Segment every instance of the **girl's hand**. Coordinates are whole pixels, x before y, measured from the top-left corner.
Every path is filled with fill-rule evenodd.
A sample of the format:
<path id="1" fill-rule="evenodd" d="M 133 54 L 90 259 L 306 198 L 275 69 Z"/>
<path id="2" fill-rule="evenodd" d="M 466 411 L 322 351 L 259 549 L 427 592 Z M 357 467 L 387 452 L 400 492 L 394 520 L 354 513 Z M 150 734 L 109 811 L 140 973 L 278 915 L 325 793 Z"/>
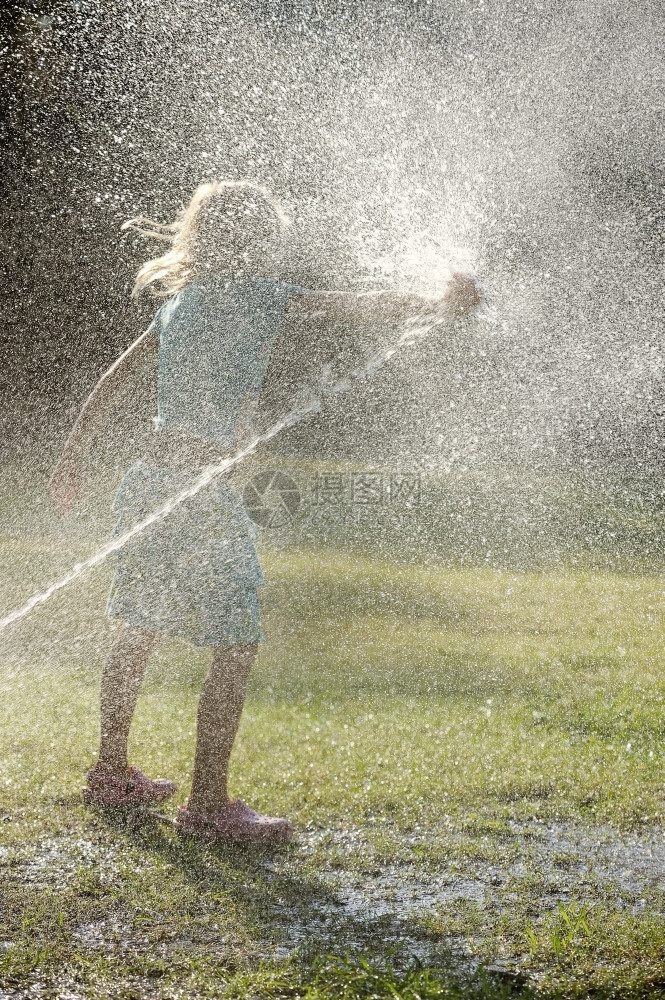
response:
<path id="1" fill-rule="evenodd" d="M 56 465 L 48 485 L 49 496 L 58 515 L 63 517 L 71 512 L 76 502 L 81 498 L 83 491 L 82 479 L 75 462 L 63 455 Z"/>
<path id="2" fill-rule="evenodd" d="M 464 315 L 468 314 L 479 305 L 483 298 L 481 290 L 474 277 L 467 273 L 455 272 L 451 278 L 443 298 L 447 311 L 452 312 L 456 315 Z"/>

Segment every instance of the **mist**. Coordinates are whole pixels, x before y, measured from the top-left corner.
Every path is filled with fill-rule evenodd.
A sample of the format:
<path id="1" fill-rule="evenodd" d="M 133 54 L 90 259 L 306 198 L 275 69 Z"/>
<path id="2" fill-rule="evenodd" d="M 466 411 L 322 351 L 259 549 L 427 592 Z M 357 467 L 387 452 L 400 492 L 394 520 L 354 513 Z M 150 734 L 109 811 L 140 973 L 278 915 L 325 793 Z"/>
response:
<path id="1" fill-rule="evenodd" d="M 137 306 L 128 297 L 136 267 L 160 248 L 119 228 L 124 219 L 139 214 L 169 221 L 201 179 L 246 176 L 272 186 L 293 218 L 287 276 L 309 287 L 408 289 L 435 295 L 454 266 L 476 269 L 486 291 L 487 304 L 477 321 L 448 325 L 381 373 L 369 392 L 344 401 L 278 446 L 340 455 L 373 453 L 446 470 L 511 467 L 652 471 L 659 467 L 663 353 L 661 304 L 663 207 L 662 16 L 656 6 L 597 3 L 443 5 L 270 4 L 236 8 L 199 3 L 79 5 L 28 19 L 12 36 L 8 79 L 23 79 L 23 91 L 6 96 L 6 138 L 3 317 L 6 380 L 13 387 L 4 417 L 7 445 L 33 448 L 48 461 L 81 400 L 105 365 L 145 327 L 155 306 L 147 296 Z M 328 329 L 302 325 L 285 330 L 274 364 L 295 383 L 312 381 L 325 362 L 340 366 L 385 339 L 387 331 Z"/>

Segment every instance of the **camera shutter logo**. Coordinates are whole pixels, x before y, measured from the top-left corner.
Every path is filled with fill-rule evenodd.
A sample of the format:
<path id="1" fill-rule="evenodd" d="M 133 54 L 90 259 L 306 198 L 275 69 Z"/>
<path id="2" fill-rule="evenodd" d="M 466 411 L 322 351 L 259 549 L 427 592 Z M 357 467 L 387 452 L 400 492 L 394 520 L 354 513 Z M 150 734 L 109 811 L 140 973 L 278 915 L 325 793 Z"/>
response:
<path id="1" fill-rule="evenodd" d="M 261 527 L 274 528 L 286 526 L 292 522 L 300 506 L 301 495 L 297 485 L 288 475 L 275 470 L 267 470 L 256 475 L 246 484 L 243 493 L 245 503 L 254 523 Z"/>

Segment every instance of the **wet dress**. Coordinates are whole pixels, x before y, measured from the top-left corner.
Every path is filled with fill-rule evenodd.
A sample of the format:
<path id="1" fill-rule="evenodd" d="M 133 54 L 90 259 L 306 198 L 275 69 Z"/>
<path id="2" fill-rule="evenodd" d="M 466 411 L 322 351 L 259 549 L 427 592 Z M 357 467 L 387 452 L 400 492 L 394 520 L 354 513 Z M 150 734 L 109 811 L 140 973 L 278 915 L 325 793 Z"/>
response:
<path id="1" fill-rule="evenodd" d="M 138 460 L 126 472 L 113 503 L 117 518 L 113 536 L 120 536 L 196 481 L 202 466 L 234 453 L 234 434 L 242 406 L 257 400 L 288 298 L 302 289 L 274 279 L 218 275 L 196 279 L 160 307 L 149 329 L 159 337 L 158 414 L 154 421 L 156 447 L 146 460 Z M 224 474 L 127 543 L 116 555 L 115 571 L 106 614 L 159 633 L 183 636 L 198 645 L 230 646 L 256 642 L 262 638 L 258 592 L 263 580 L 254 542 L 256 533 L 242 498 Z"/>

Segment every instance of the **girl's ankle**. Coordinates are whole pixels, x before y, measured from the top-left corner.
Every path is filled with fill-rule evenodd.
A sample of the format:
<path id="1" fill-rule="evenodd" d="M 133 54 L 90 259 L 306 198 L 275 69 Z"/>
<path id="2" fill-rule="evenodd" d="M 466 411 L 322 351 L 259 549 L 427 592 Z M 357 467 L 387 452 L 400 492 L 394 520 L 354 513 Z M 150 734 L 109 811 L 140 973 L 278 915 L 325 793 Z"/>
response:
<path id="1" fill-rule="evenodd" d="M 228 797 L 219 799 L 213 802 L 190 796 L 190 797 L 185 803 L 184 808 L 189 812 L 202 816 L 211 816 L 223 811 L 230 801 Z"/>
<path id="2" fill-rule="evenodd" d="M 116 776 L 125 775 L 129 768 L 128 763 L 122 763 L 102 761 L 98 761 L 91 770 L 91 773 L 101 775 Z"/>

